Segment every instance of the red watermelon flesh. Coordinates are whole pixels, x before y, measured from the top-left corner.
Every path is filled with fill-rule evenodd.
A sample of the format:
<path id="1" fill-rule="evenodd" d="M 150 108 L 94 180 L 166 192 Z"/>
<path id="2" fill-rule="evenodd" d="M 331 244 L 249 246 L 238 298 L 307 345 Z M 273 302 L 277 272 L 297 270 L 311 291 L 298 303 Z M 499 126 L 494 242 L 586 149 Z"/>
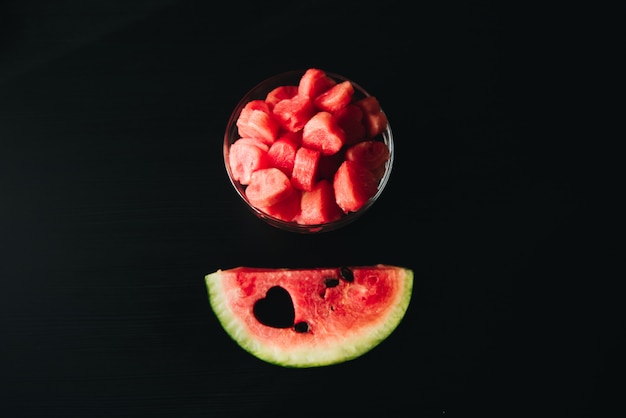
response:
<path id="1" fill-rule="evenodd" d="M 288 195 L 278 202 L 272 205 L 264 207 L 259 207 L 260 210 L 273 217 L 286 222 L 293 222 L 300 212 L 300 205 L 302 192 L 298 189 L 292 188 L 292 193 Z"/>
<path id="2" fill-rule="evenodd" d="M 273 143 L 277 137 L 280 127 L 278 123 L 273 117 L 270 109 L 267 103 L 263 100 L 252 100 L 243 107 L 236 123 L 240 137 L 247 137 L 256 138 L 268 144 Z"/>
<path id="3" fill-rule="evenodd" d="M 368 113 L 372 114 L 381 112 L 380 104 L 377 99 L 373 96 L 368 96 L 357 101 L 354 103 L 362 109 L 364 113 Z"/>
<path id="4" fill-rule="evenodd" d="M 365 139 L 366 135 L 366 129 L 363 120 L 363 112 L 361 108 L 352 103 L 347 105 L 343 108 L 336 111 L 334 114 L 335 119 L 339 127 L 342 128 L 345 134 L 345 144 L 350 145 Z"/>
<path id="5" fill-rule="evenodd" d="M 298 85 L 298 94 L 301 96 L 313 99 L 323 93 L 336 84 L 336 81 L 327 75 L 323 70 L 316 68 L 308 68 L 301 78 Z"/>
<path id="6" fill-rule="evenodd" d="M 364 114 L 363 122 L 365 126 L 367 135 L 371 138 L 373 138 L 384 131 L 388 123 L 386 115 L 384 114 L 376 97 L 370 96 L 359 100 L 354 104 L 361 108 Z"/>
<path id="7" fill-rule="evenodd" d="M 385 142 L 374 140 L 370 140 L 366 141 L 362 141 L 353 145 L 345 151 L 345 160 L 354 161 L 368 168 L 374 175 L 376 181 L 380 180 L 384 175 L 386 168 L 386 163 L 390 157 L 390 150 Z"/>
<path id="8" fill-rule="evenodd" d="M 357 162 L 369 169 L 373 171 L 384 165 L 390 156 L 390 151 L 388 147 L 384 142 L 375 140 L 369 140 L 367 141 L 363 141 L 353 145 L 346 150 L 345 157 L 348 160 Z"/>
<path id="9" fill-rule="evenodd" d="M 279 101 L 273 108 L 272 112 L 276 120 L 282 128 L 292 132 L 300 131 L 311 117 L 315 114 L 316 110 L 314 105 L 308 97 L 297 95 L 291 98 Z"/>
<path id="10" fill-rule="evenodd" d="M 381 112 L 377 112 L 379 113 L 367 114 L 364 117 L 364 124 L 369 138 L 374 138 L 385 130 L 388 123 L 386 115 Z"/>
<path id="11" fill-rule="evenodd" d="M 298 90 L 298 86 L 288 85 L 283 85 L 275 88 L 268 93 L 265 99 L 271 110 L 279 101 L 286 99 L 291 99 L 297 94 Z"/>
<path id="12" fill-rule="evenodd" d="M 292 186 L 289 177 L 276 167 L 272 167 L 258 170 L 252 173 L 249 183 L 245 190 L 246 196 L 253 205 L 259 207 L 265 207 L 275 205 L 292 194 Z"/>
<path id="13" fill-rule="evenodd" d="M 302 192 L 300 207 L 299 212 L 295 219 L 299 224 L 308 225 L 323 224 L 337 220 L 342 216 L 342 211 L 337 204 L 335 200 L 334 190 L 332 184 L 329 180 L 323 179 L 316 183 L 311 191 L 306 191 Z"/>
<path id="14" fill-rule="evenodd" d="M 242 137 L 236 141 L 240 144 L 238 145 L 247 144 L 256 146 L 265 152 L 269 151 L 269 145 L 261 140 L 256 138 Z"/>
<path id="15" fill-rule="evenodd" d="M 340 82 L 315 98 L 314 103 L 318 109 L 333 113 L 343 108 L 351 102 L 354 91 L 354 88 L 351 82 L 347 81 Z"/>
<path id="16" fill-rule="evenodd" d="M 270 166 L 267 151 L 253 142 L 258 141 L 245 138 L 242 138 L 231 145 L 229 155 L 229 163 L 233 179 L 239 182 L 243 185 L 249 184 L 251 179 L 252 174 L 258 170 L 266 168 Z"/>
<path id="17" fill-rule="evenodd" d="M 286 367 L 313 367 L 331 365 L 354 359 L 366 353 L 384 341 L 400 324 L 408 309 L 413 287 L 413 272 L 409 269 L 388 265 L 379 265 L 333 268 L 295 269 L 278 269 L 239 267 L 227 270 L 219 270 L 204 277 L 212 309 L 228 335 L 241 347 L 261 360 Z"/>
<path id="18" fill-rule="evenodd" d="M 323 111 L 320 111 L 310 118 L 305 125 L 303 129 L 302 140 L 302 145 L 306 147 L 320 151 L 324 155 L 332 155 L 336 153 L 343 147 L 345 139 L 345 132 L 338 126 L 331 113 Z"/>
<path id="19" fill-rule="evenodd" d="M 297 150 L 299 149 L 299 145 L 287 137 L 281 137 L 275 141 L 269 149 L 268 156 L 269 164 L 279 169 L 289 176 L 292 175 Z"/>
<path id="20" fill-rule="evenodd" d="M 309 149 L 304 147 L 302 147 L 297 150 L 294 162 L 294 165 L 291 179 L 294 187 L 300 190 L 308 191 L 312 190 L 317 179 L 318 168 L 320 157 L 320 153 L 316 150 Z"/>
<path id="21" fill-rule="evenodd" d="M 353 161 L 346 160 L 340 166 L 335 175 L 333 184 L 337 203 L 345 213 L 356 212 L 377 192 L 377 180 L 373 173 L 365 167 Z"/>

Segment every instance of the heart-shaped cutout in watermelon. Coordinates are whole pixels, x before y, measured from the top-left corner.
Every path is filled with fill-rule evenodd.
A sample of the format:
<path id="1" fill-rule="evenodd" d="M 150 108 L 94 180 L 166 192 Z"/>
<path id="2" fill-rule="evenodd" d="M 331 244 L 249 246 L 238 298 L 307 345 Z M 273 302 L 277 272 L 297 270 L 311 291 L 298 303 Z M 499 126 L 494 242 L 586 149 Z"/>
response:
<path id="1" fill-rule="evenodd" d="M 283 288 L 279 286 L 274 286 L 268 290 L 265 297 L 256 301 L 253 308 L 254 315 L 259 322 L 265 325 L 277 328 L 288 328 L 293 326 L 295 314 L 293 304 L 289 293 Z"/>

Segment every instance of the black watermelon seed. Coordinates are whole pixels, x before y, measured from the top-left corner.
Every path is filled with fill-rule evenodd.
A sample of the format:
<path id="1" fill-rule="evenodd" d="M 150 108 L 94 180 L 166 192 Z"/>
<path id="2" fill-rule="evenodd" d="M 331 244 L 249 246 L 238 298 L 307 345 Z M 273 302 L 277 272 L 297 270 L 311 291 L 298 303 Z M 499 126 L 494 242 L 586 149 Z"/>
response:
<path id="1" fill-rule="evenodd" d="M 308 332 L 308 330 L 309 328 L 307 323 L 303 321 L 304 322 L 299 322 L 294 325 L 294 330 L 299 333 L 303 333 Z"/>
<path id="2" fill-rule="evenodd" d="M 350 269 L 350 268 L 343 266 L 345 267 L 341 267 L 340 272 L 341 277 L 348 282 L 352 282 L 354 281 L 354 277 L 353 273 Z"/>
<path id="3" fill-rule="evenodd" d="M 340 281 L 336 278 L 325 278 L 324 281 L 325 286 L 328 288 L 330 288 L 338 286 Z"/>

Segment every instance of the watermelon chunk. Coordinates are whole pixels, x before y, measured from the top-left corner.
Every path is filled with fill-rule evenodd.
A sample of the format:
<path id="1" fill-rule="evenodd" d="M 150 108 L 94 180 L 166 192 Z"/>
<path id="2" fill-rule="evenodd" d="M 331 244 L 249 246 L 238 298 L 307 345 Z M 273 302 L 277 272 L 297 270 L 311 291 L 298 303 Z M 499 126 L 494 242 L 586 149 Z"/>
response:
<path id="1" fill-rule="evenodd" d="M 267 152 L 270 148 L 268 144 L 264 142 L 257 138 L 242 137 L 238 139 L 237 138 L 237 142 L 240 144 L 238 145 L 247 144 L 256 146 L 262 150 Z"/>
<path id="2" fill-rule="evenodd" d="M 312 190 L 317 178 L 318 169 L 320 157 L 320 153 L 318 151 L 309 149 L 304 147 L 302 147 L 297 150 L 294 163 L 291 180 L 294 187 L 301 190 L 308 191 Z"/>
<path id="3" fill-rule="evenodd" d="M 359 106 L 364 113 L 363 122 L 365 126 L 367 135 L 372 138 L 381 133 L 385 130 L 388 123 L 387 117 L 381 108 L 377 98 L 373 96 L 369 96 L 355 102 L 355 105 Z"/>
<path id="4" fill-rule="evenodd" d="M 302 368 L 326 366 L 356 359 L 379 345 L 398 328 L 406 314 L 412 296 L 414 275 L 411 269 L 390 265 L 379 264 L 370 266 L 302 269 L 279 269 L 240 267 L 216 271 L 204 277 L 211 308 L 228 336 L 243 349 L 263 361 L 281 366 Z"/>
<path id="5" fill-rule="evenodd" d="M 266 168 L 270 166 L 268 155 L 268 147 L 263 143 L 264 147 L 255 143 L 261 141 L 248 138 L 240 138 L 231 145 L 229 152 L 229 163 L 233 179 L 244 185 L 249 184 L 253 173 L 258 170 Z"/>
<path id="6" fill-rule="evenodd" d="M 245 190 L 246 197 L 255 207 L 264 207 L 273 206 L 291 195 L 293 191 L 290 178 L 277 168 L 273 167 L 260 169 L 252 173 L 249 183 Z"/>
<path id="7" fill-rule="evenodd" d="M 243 107 L 236 123 L 240 137 L 247 137 L 256 138 L 268 144 L 273 143 L 277 137 L 280 127 L 277 121 L 273 118 L 271 110 L 267 103 L 263 100 L 252 100 Z"/>
<path id="8" fill-rule="evenodd" d="M 326 74 L 323 70 L 316 68 L 308 68 L 301 78 L 298 85 L 298 94 L 301 96 L 313 99 L 326 91 L 337 83 L 337 82 Z"/>
<path id="9" fill-rule="evenodd" d="M 358 106 L 352 103 L 336 111 L 334 114 L 335 119 L 339 127 L 342 128 L 345 133 L 345 144 L 350 145 L 365 139 L 366 135 L 366 129 L 363 120 L 363 110 Z"/>
<path id="10" fill-rule="evenodd" d="M 367 141 L 363 141 L 353 145 L 346 150 L 345 157 L 348 160 L 357 162 L 369 169 L 373 171 L 385 164 L 390 159 L 390 151 L 388 146 L 384 142 L 375 140 L 369 140 Z"/>
<path id="11" fill-rule="evenodd" d="M 310 118 L 304 126 L 302 136 L 302 145 L 306 147 L 320 151 L 324 155 L 332 155 L 336 153 L 343 147 L 345 139 L 345 132 L 338 126 L 331 113 L 324 111 L 320 111 Z"/>
<path id="12" fill-rule="evenodd" d="M 286 222 L 293 222 L 300 211 L 300 205 L 302 192 L 298 189 L 292 188 L 292 193 L 287 196 L 278 202 L 272 205 L 264 207 L 259 207 L 260 210 L 273 217 Z"/>
<path id="13" fill-rule="evenodd" d="M 315 113 L 316 109 L 312 101 L 307 97 L 301 95 L 297 95 L 291 98 L 279 101 L 273 108 L 272 112 L 276 120 L 280 126 L 288 131 L 295 132 L 300 131 Z"/>
<path id="14" fill-rule="evenodd" d="M 343 108 L 351 102 L 354 91 L 354 87 L 350 81 L 344 81 L 333 86 L 323 93 L 314 98 L 314 103 L 318 109 L 333 113 Z"/>
<path id="15" fill-rule="evenodd" d="M 271 109 L 280 101 L 286 99 L 291 99 L 296 95 L 298 91 L 298 87 L 293 85 L 283 85 L 275 88 L 269 92 L 266 96 L 265 101 Z"/>
<path id="16" fill-rule="evenodd" d="M 343 215 L 342 211 L 336 203 L 333 186 L 329 180 L 321 179 L 314 186 L 311 191 L 305 191 L 302 193 L 299 213 L 295 218 L 296 222 L 305 225 L 323 224 L 337 220 Z"/>
<path id="17" fill-rule="evenodd" d="M 345 160 L 338 169 L 335 175 L 333 184 L 335 192 L 336 201 L 338 205 L 345 213 L 356 212 L 377 192 L 377 180 L 373 173 L 365 167 L 353 161 Z"/>
<path id="18" fill-rule="evenodd" d="M 298 144 L 288 137 L 284 136 L 276 140 L 269 149 L 268 154 L 268 159 L 269 165 L 278 168 L 288 176 L 292 176 L 293 169 L 295 162 L 296 153 L 299 148 Z"/>

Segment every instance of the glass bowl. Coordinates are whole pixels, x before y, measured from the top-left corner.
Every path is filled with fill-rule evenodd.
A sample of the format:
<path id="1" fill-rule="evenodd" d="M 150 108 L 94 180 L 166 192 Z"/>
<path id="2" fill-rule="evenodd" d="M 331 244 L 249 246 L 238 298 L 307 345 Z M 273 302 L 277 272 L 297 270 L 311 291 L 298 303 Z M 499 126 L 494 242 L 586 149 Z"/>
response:
<path id="1" fill-rule="evenodd" d="M 365 204 L 355 211 L 342 214 L 340 218 L 326 223 L 306 224 L 281 219 L 271 215 L 253 205 L 248 198 L 245 191 L 247 186 L 242 184 L 233 177 L 233 172 L 229 163 L 230 159 L 230 150 L 233 143 L 241 137 L 237 125 L 237 121 L 243 108 L 252 100 L 265 99 L 269 92 L 280 86 L 297 86 L 307 70 L 294 70 L 275 75 L 259 83 L 243 96 L 233 110 L 228 121 L 224 136 L 223 151 L 225 166 L 229 179 L 237 194 L 251 212 L 259 218 L 269 224 L 282 230 L 305 234 L 312 234 L 332 231 L 352 223 L 364 214 L 380 197 L 390 177 L 394 159 L 394 147 L 392 130 L 388 120 L 382 132 L 372 139 L 384 142 L 389 150 L 389 156 L 384 165 L 384 172 L 380 175 L 376 192 L 369 198 Z M 331 78 L 337 83 L 348 81 L 352 84 L 354 91 L 352 98 L 352 102 L 372 95 L 354 81 L 333 72 L 324 71 L 326 75 Z"/>

